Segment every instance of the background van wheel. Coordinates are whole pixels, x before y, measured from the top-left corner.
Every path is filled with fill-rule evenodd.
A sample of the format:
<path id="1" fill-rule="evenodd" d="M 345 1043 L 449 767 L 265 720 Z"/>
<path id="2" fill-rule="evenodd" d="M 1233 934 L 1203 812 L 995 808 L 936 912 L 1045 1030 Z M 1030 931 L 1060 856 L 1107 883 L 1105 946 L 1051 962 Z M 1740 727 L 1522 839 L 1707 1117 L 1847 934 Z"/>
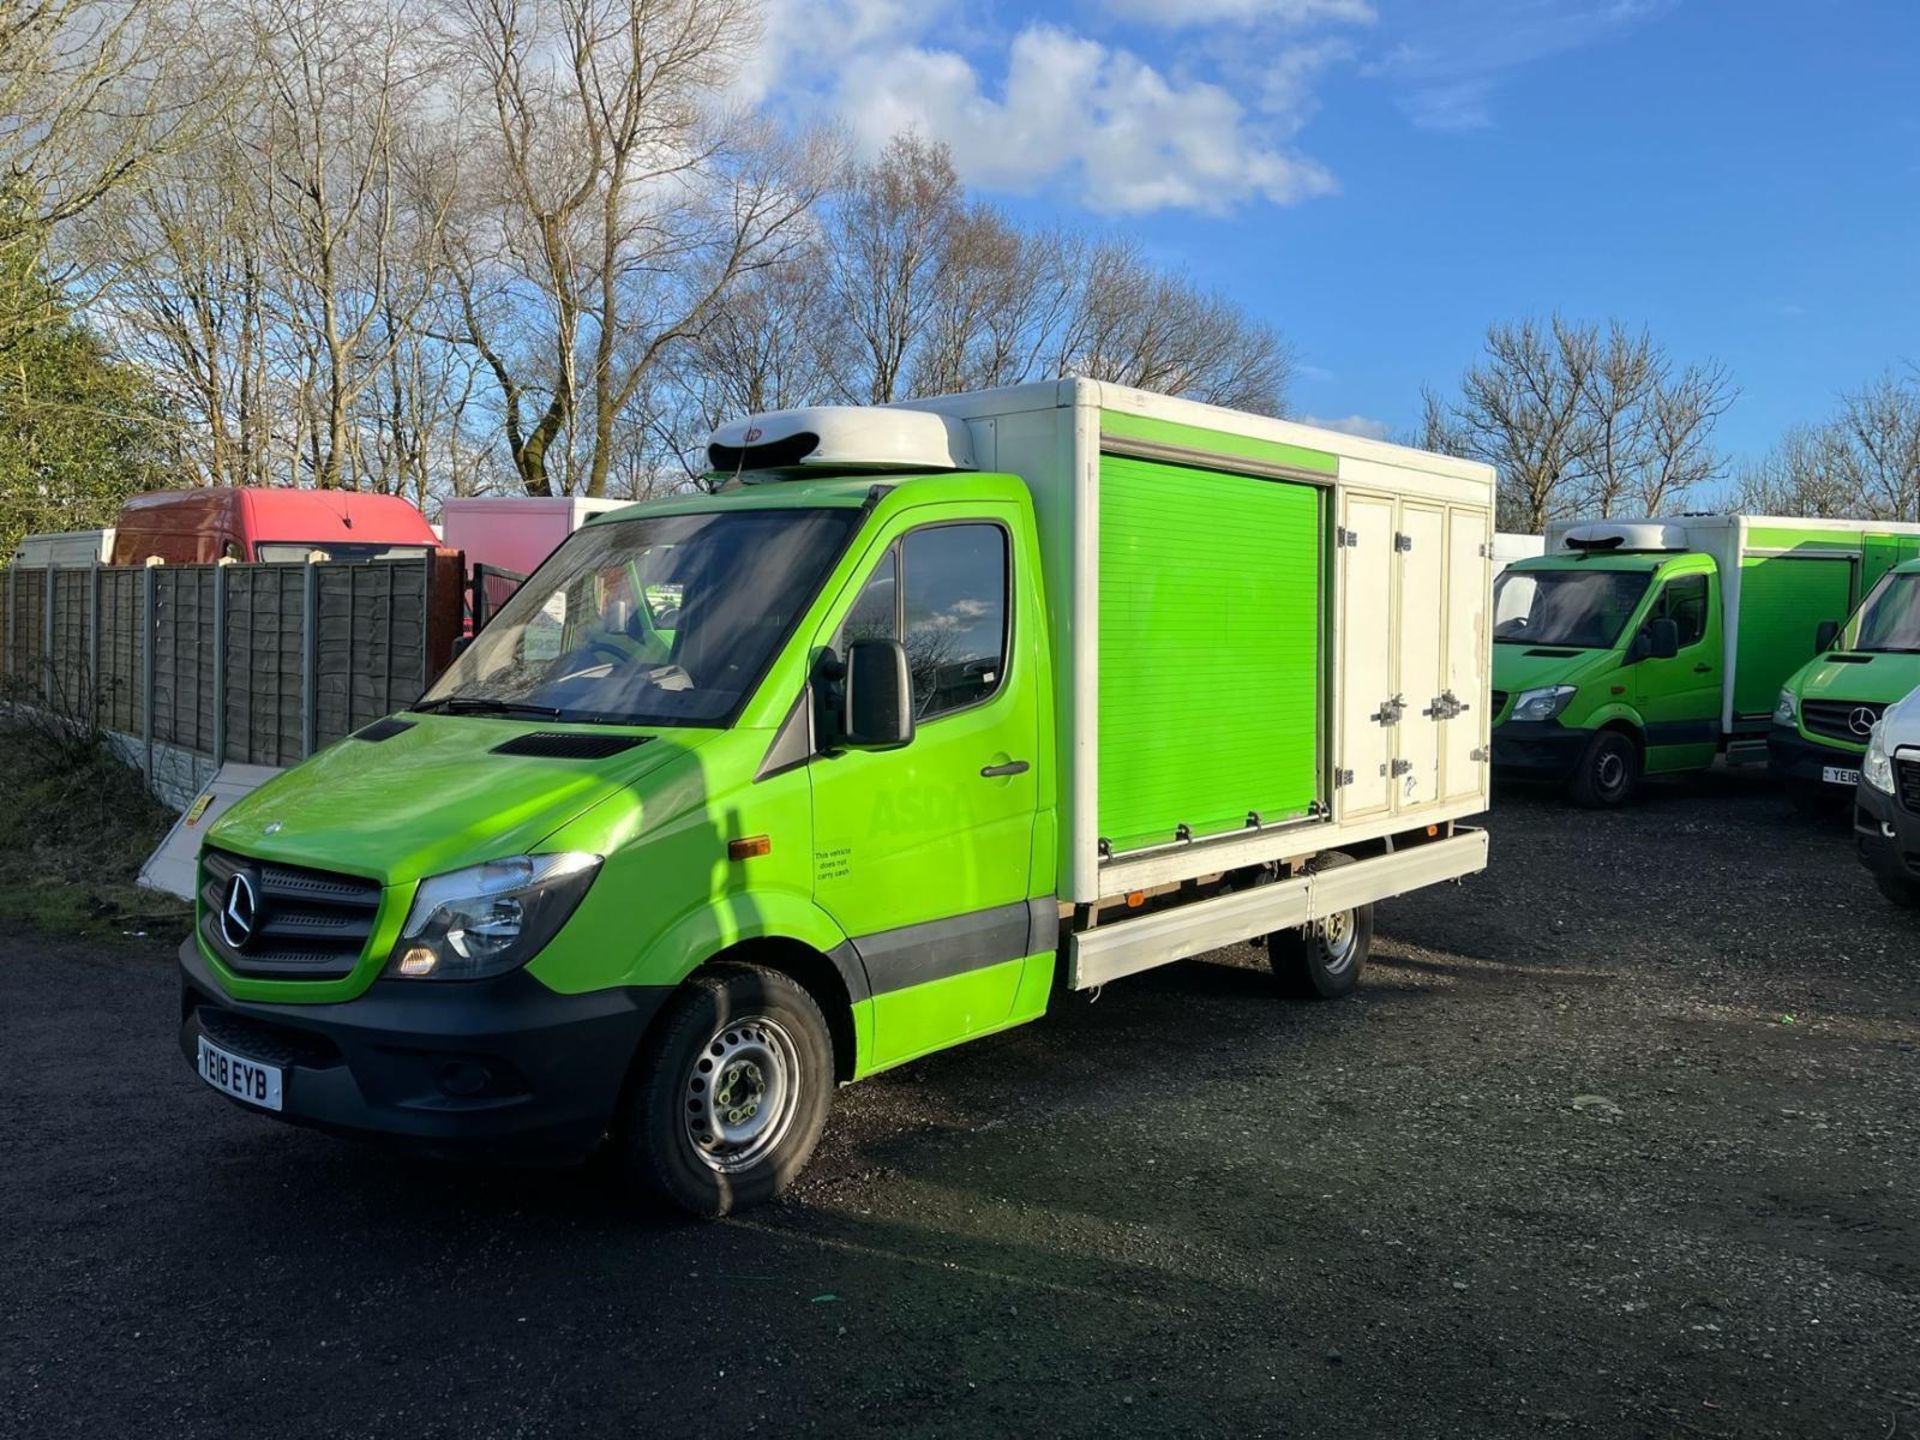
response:
<path id="1" fill-rule="evenodd" d="M 1295 998 L 1330 999 L 1349 995 L 1358 985 L 1370 949 L 1373 930 L 1373 905 L 1367 904 L 1337 914 L 1304 929 L 1294 927 L 1265 936 L 1270 967 L 1282 992 Z M 1316 868 L 1328 868 L 1352 863 L 1351 857 L 1337 853 L 1325 857 Z"/>
<path id="2" fill-rule="evenodd" d="M 805 1166 L 823 1130 L 834 1080 L 831 1037 L 824 1018 L 810 994 L 786 975 L 757 966 L 728 963 L 694 975 L 672 1001 L 647 1046 L 620 1133 L 620 1160 L 628 1181 L 644 1192 L 696 1217 L 717 1218 L 772 1198 L 783 1191 Z"/>
<path id="3" fill-rule="evenodd" d="M 1920 884 L 1899 877 L 1879 875 L 1874 877 L 1876 886 L 1889 901 L 1904 908 L 1920 908 Z"/>
<path id="4" fill-rule="evenodd" d="M 1617 731 L 1604 730 L 1594 734 L 1571 777 L 1570 792 L 1576 803 L 1587 808 L 1613 808 L 1626 802 L 1636 790 L 1641 774 L 1641 757 L 1637 747 L 1629 737 Z"/>

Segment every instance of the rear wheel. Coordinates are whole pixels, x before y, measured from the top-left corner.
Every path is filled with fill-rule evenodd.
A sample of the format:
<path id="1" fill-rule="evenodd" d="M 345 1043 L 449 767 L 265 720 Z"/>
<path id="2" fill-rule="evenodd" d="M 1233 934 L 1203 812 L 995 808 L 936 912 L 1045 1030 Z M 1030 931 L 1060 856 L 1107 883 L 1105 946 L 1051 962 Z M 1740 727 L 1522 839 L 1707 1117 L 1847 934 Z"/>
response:
<path id="1" fill-rule="evenodd" d="M 1571 778 L 1569 790 L 1576 803 L 1587 808 L 1612 808 L 1624 804 L 1636 790 L 1640 778 L 1642 765 L 1639 749 L 1629 737 L 1619 731 L 1604 730 L 1595 734 L 1585 750 Z"/>
<path id="2" fill-rule="evenodd" d="M 626 1176 L 636 1187 L 694 1216 L 715 1219 L 780 1194 L 804 1168 L 823 1130 L 833 1082 L 832 1043 L 825 1020 L 809 992 L 785 975 L 757 966 L 727 964 L 693 976 L 675 998 L 643 1057 L 622 1130 L 621 1159 Z"/>
<path id="3" fill-rule="evenodd" d="M 1346 996 L 1356 989 L 1370 951 L 1373 928 L 1373 905 L 1365 904 L 1327 917 L 1308 926 L 1275 932 L 1266 937 L 1269 964 L 1283 993 L 1305 999 L 1331 999 Z M 1349 856 L 1334 853 L 1323 860 L 1318 868 L 1327 868 L 1352 863 Z"/>
<path id="4" fill-rule="evenodd" d="M 1875 876 L 1875 883 L 1883 895 L 1891 902 L 1904 908 L 1920 908 L 1920 886 L 1912 881 L 1892 876 Z"/>

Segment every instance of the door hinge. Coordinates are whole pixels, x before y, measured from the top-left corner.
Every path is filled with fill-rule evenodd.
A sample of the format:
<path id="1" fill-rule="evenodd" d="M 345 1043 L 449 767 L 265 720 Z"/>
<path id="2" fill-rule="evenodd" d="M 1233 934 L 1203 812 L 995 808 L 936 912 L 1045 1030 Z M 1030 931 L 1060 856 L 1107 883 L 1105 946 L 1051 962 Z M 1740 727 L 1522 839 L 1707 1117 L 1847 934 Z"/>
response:
<path id="1" fill-rule="evenodd" d="M 1354 782 L 1354 772 L 1350 769 L 1336 769 L 1334 773 L 1334 784 L 1336 788 L 1351 786 Z"/>
<path id="2" fill-rule="evenodd" d="M 1480 543 L 1477 548 L 1478 558 L 1491 559 L 1491 553 L 1489 545 L 1485 543 Z"/>
<path id="3" fill-rule="evenodd" d="M 1336 548 L 1357 548 L 1359 541 L 1358 533 L 1340 526 L 1337 530 Z"/>
<path id="4" fill-rule="evenodd" d="M 1470 760 L 1477 763 L 1485 763 L 1489 758 L 1487 747 L 1478 747 L 1470 752 Z"/>
<path id="5" fill-rule="evenodd" d="M 1392 726 L 1398 724 L 1402 718 L 1406 707 L 1404 697 L 1397 694 L 1382 703 L 1378 711 L 1371 715 L 1368 719 L 1383 726 Z"/>
<path id="6" fill-rule="evenodd" d="M 1392 777 L 1397 778 L 1411 772 L 1413 768 L 1413 764 L 1410 760 L 1396 759 L 1392 761 L 1391 773 Z"/>
<path id="7" fill-rule="evenodd" d="M 1394 547 L 1396 552 L 1410 552 L 1414 547 L 1414 538 L 1409 534 L 1402 532 L 1396 532 L 1394 539 Z"/>

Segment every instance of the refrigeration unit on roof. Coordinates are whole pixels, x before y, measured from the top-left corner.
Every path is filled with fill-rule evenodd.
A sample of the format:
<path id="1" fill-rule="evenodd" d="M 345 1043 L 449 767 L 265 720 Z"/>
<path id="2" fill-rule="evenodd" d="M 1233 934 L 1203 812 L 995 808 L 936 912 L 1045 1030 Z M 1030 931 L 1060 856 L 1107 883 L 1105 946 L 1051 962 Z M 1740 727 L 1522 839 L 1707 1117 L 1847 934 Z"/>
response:
<path id="1" fill-rule="evenodd" d="M 1587 552 L 1627 551 L 1683 551 L 1689 548 L 1685 526 L 1661 521 L 1599 521 L 1575 525 L 1560 538 L 1563 550 Z"/>
<path id="2" fill-rule="evenodd" d="M 754 478 L 790 477 L 812 471 L 905 472 L 970 470 L 975 468 L 972 445 L 964 422 L 952 416 L 888 407 L 824 406 L 765 413 L 728 423 L 713 432 L 707 451 L 712 472 Z"/>

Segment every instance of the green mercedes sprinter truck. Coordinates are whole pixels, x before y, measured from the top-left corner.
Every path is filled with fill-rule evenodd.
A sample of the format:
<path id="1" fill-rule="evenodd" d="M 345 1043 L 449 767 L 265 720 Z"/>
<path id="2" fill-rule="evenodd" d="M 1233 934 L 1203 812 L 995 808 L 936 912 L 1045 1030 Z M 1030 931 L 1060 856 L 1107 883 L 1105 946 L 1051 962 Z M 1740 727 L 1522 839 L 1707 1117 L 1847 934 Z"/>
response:
<path id="1" fill-rule="evenodd" d="M 635 1185 L 693 1213 L 713 1216 L 777 1193 L 811 1154 L 834 1086 L 1036 1018 L 1065 996 L 1232 943 L 1260 940 L 1285 988 L 1326 997 L 1352 990 L 1369 950 L 1373 901 L 1482 869 L 1487 837 L 1461 822 L 1486 809 L 1492 472 L 1483 466 L 1136 391 L 1072 380 L 881 408 L 825 408 L 752 417 L 717 431 L 709 450 L 715 490 L 598 515 L 559 547 L 421 699 L 270 781 L 213 825 L 200 853 L 196 935 L 181 949 L 181 1048 L 203 1079 L 242 1106 L 309 1126 L 445 1151 L 565 1159 L 608 1149 Z"/>
<path id="2" fill-rule="evenodd" d="M 1735 764 L 1766 762 L 1785 683 L 1815 652 L 1822 620 L 1844 616 L 1920 540 L 1920 526 L 1730 515 L 1561 523 L 1549 527 L 1545 555 L 1508 566 L 1495 584 L 1493 762 L 1499 771 L 1564 782 L 1576 802 L 1597 808 L 1622 804 L 1644 777 L 1706 768 L 1722 757 Z"/>
<path id="3" fill-rule="evenodd" d="M 1841 623 L 1832 613 L 1814 619 L 1817 654 L 1788 679 L 1779 693 L 1768 743 L 1770 768 L 1805 806 L 1823 808 L 1831 799 L 1845 800 L 1853 791 L 1872 730 L 1888 707 L 1920 685 L 1920 560 L 1905 558 L 1880 576 L 1856 610 Z M 1920 554 L 1920 536 L 1902 535 L 1893 548 L 1902 558 Z"/>

